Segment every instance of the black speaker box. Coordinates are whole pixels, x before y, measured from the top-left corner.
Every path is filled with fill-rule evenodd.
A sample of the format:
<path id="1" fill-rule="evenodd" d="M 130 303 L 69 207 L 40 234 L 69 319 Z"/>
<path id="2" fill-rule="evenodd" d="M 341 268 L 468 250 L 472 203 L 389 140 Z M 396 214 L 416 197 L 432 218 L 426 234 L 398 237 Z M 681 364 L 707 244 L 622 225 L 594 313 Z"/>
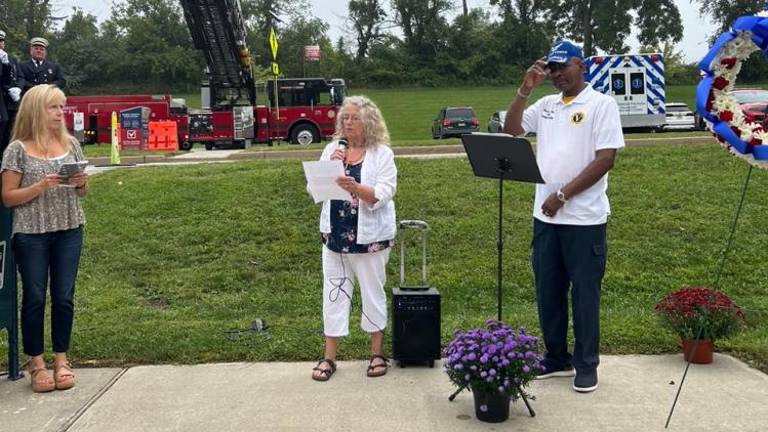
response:
<path id="1" fill-rule="evenodd" d="M 441 349 L 440 342 L 441 330 L 440 293 L 434 288 L 419 290 L 393 288 L 392 316 L 393 322 L 392 336 L 393 350 L 393 357 L 402 367 L 407 364 L 428 363 L 430 367 L 434 367 L 434 360 L 441 359 Z"/>

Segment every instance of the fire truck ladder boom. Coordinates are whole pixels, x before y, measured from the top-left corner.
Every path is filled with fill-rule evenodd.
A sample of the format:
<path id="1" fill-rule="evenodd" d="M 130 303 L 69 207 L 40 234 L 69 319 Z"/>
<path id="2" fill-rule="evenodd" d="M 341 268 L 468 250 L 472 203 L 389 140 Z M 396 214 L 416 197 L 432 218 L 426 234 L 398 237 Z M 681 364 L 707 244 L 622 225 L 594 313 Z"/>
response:
<path id="1" fill-rule="evenodd" d="M 209 80 L 212 98 L 211 103 L 212 108 L 228 109 L 235 105 L 255 105 L 255 87 L 252 74 L 249 52 L 246 43 L 246 34 L 244 22 L 241 12 L 239 0 L 180 0 L 195 47 L 203 52 L 208 66 Z"/>

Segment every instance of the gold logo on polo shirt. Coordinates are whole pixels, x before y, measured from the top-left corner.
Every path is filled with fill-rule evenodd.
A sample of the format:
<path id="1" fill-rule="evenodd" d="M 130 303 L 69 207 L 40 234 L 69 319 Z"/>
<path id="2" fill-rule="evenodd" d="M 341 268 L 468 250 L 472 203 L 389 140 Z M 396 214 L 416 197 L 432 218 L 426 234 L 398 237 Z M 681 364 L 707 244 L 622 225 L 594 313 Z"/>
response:
<path id="1" fill-rule="evenodd" d="M 584 112 L 579 111 L 573 113 L 570 118 L 571 123 L 575 125 L 578 125 L 584 122 L 586 116 Z"/>

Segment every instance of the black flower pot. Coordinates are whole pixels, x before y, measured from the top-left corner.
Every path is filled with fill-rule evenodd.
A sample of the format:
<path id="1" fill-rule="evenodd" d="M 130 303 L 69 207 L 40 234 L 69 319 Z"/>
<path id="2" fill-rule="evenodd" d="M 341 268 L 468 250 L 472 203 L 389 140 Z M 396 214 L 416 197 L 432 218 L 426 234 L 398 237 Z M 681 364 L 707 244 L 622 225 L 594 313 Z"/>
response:
<path id="1" fill-rule="evenodd" d="M 510 396 L 496 392 L 480 392 L 472 390 L 474 401 L 476 416 L 478 420 L 486 422 L 497 423 L 506 421 L 509 417 Z"/>

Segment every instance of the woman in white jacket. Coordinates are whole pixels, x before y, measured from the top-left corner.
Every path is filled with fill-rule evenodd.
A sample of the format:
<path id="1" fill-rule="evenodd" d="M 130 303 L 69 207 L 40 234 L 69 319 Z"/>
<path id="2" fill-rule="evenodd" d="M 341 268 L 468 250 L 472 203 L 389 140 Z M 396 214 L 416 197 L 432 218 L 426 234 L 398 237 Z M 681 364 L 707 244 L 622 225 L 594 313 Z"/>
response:
<path id="1" fill-rule="evenodd" d="M 351 201 L 332 200 L 323 202 L 319 225 L 322 243 L 323 281 L 323 312 L 325 343 L 324 357 L 312 371 L 312 379 L 325 382 L 335 373 L 338 338 L 349 335 L 349 317 L 354 281 L 359 286 L 362 303 L 361 326 L 371 337 L 371 359 L 366 373 L 370 378 L 387 374 L 388 362 L 381 349 L 387 320 L 387 303 L 384 288 L 386 277 L 386 266 L 396 233 L 394 197 L 398 177 L 393 154 L 389 146 L 389 133 L 380 111 L 371 100 L 363 96 L 350 96 L 344 100 L 337 119 L 334 139 L 324 150 L 320 160 L 341 160 L 345 167 L 345 176 L 337 178 L 337 183 L 352 195 Z"/>

